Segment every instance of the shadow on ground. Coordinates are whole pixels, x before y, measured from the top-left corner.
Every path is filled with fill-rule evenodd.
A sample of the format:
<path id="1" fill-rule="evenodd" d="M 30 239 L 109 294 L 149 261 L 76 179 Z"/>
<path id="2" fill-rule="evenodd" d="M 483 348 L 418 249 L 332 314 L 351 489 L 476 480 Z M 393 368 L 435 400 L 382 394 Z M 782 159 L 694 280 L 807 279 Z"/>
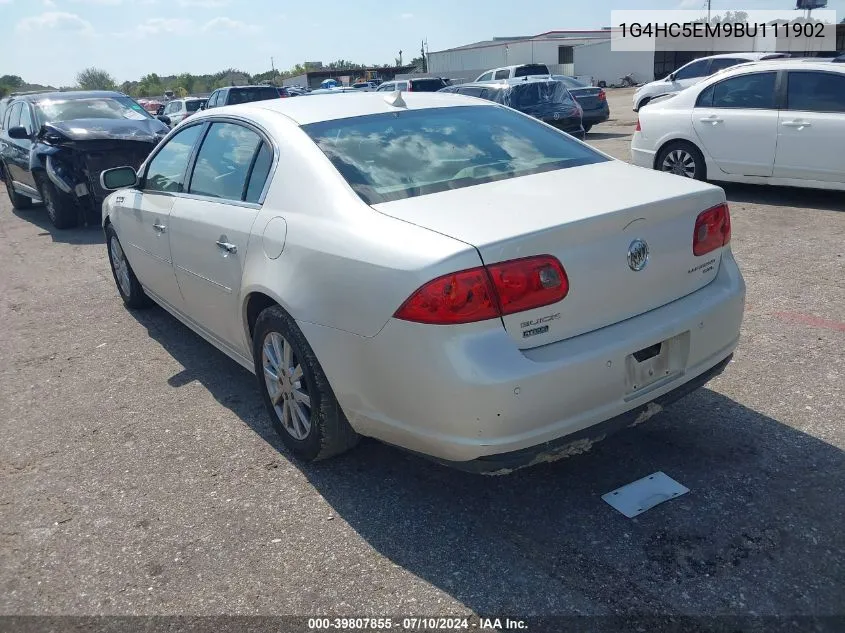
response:
<path id="1" fill-rule="evenodd" d="M 755 185 L 717 181 L 713 183 L 722 187 L 725 191 L 729 202 L 740 202 L 762 204 L 818 210 L 845 211 L 845 196 L 842 191 L 838 191 L 764 185 Z"/>
<path id="2" fill-rule="evenodd" d="M 644 425 L 622 432 L 595 446 L 591 453 L 501 477 L 479 477 L 444 468 L 374 441 L 364 441 L 351 453 L 323 463 L 298 466 L 342 519 L 381 554 L 481 614 L 559 615 L 564 614 L 690 614 L 827 615 L 841 613 L 845 565 L 845 456 L 841 450 L 706 388 L 683 399 Z M 134 314 L 154 338 L 187 369 L 169 381 L 174 388 L 195 379 L 289 460 L 270 427 L 255 385 L 255 378 L 159 309 Z M 619 515 L 599 498 L 602 494 L 660 469 L 692 489 L 688 495 L 660 505 L 632 520 Z"/>
<path id="3" fill-rule="evenodd" d="M 602 132 L 591 131 L 586 135 L 585 139 L 587 142 L 592 141 L 620 138 L 630 137 L 632 135 L 628 133 Z"/>
<path id="4" fill-rule="evenodd" d="M 54 242 L 83 245 L 104 244 L 105 239 L 102 227 L 95 221 L 89 220 L 89 226 L 79 226 L 74 228 L 61 230 L 54 227 L 48 216 L 45 208 L 41 205 L 36 205 L 29 209 L 21 210 L 13 209 L 13 214 L 17 217 L 28 222 L 42 229 L 41 236 L 50 235 Z"/>

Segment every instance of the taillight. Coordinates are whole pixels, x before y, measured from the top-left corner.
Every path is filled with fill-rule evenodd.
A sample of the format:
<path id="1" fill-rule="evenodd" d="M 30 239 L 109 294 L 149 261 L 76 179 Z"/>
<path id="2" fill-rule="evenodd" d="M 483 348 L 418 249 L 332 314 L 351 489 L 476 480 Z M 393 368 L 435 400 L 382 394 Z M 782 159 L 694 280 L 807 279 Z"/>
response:
<path id="1" fill-rule="evenodd" d="M 635 128 L 635 132 L 641 132 L 641 126 L 639 118 L 638 117 L 637 122 Z"/>
<path id="2" fill-rule="evenodd" d="M 693 238 L 693 252 L 695 256 L 704 255 L 729 243 L 731 235 L 730 215 L 728 205 L 724 203 L 704 211 L 698 215 L 695 224 Z"/>
<path id="3" fill-rule="evenodd" d="M 514 260 L 445 275 L 427 283 L 415 292 L 397 311 L 394 316 L 399 319 L 428 324 L 454 324 L 475 322 L 503 316 L 555 303 L 561 300 L 567 295 L 569 287 L 566 273 L 559 261 L 554 257 L 547 255 Z"/>
<path id="4" fill-rule="evenodd" d="M 606 99 L 606 93 L 602 88 L 598 94 L 597 98 L 598 98 L 599 101 L 605 101 Z"/>
<path id="5" fill-rule="evenodd" d="M 410 82 L 408 82 L 407 90 L 405 91 L 409 92 L 413 91 L 412 85 L 414 85 Z"/>
<path id="6" fill-rule="evenodd" d="M 494 318 L 500 315 L 488 272 L 483 266 L 442 276 L 424 285 L 413 294 L 397 311 L 394 316 L 400 319 L 422 323 L 435 324 L 452 324 L 467 323 Z"/>

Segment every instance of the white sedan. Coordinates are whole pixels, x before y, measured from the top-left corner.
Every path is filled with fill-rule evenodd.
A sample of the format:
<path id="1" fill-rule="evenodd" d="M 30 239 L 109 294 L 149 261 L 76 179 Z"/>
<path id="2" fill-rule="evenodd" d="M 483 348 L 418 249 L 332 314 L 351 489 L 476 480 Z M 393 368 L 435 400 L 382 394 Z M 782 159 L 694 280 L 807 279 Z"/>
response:
<path id="1" fill-rule="evenodd" d="M 120 295 L 130 309 L 156 302 L 257 376 L 266 409 L 286 446 L 300 459 L 321 459 L 345 451 L 362 434 L 476 471 L 501 471 L 582 450 L 617 426 L 639 424 L 670 401 L 703 384 L 724 368 L 737 344 L 744 303 L 744 283 L 730 250 L 730 217 L 721 188 L 635 168 L 615 160 L 530 117 L 491 102 L 439 93 L 372 93 L 256 102 L 202 112 L 171 132 L 136 173 L 129 167 L 103 172 L 102 186 L 115 190 L 102 206 L 108 253 Z"/>
<path id="2" fill-rule="evenodd" d="M 718 74 L 674 96 L 652 103 L 641 111 L 631 145 L 632 161 L 637 165 L 698 179 L 845 190 L 845 67 L 831 62 L 798 60 L 776 60 L 741 65 Z"/>

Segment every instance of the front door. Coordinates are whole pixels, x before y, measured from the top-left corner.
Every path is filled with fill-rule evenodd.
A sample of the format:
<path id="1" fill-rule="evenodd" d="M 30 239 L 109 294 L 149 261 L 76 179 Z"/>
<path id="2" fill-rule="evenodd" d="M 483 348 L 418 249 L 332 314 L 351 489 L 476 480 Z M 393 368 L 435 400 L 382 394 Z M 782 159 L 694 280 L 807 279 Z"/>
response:
<path id="1" fill-rule="evenodd" d="M 260 210 L 261 196 L 274 154 L 255 130 L 236 123 L 221 121 L 212 123 L 198 153 L 186 196 L 179 197 L 170 219 L 171 241 L 174 245 L 173 258 L 176 276 L 185 300 L 186 313 L 207 331 L 239 353 L 248 357 L 250 353 L 242 326 L 240 289 L 247 249 L 253 224 Z"/>
<path id="2" fill-rule="evenodd" d="M 183 299 L 176 280 L 171 257 L 171 213 L 175 203 L 182 192 L 190 157 L 203 129 L 204 125 L 193 125 L 184 129 L 170 139 L 151 159 L 142 177 L 139 190 L 128 190 L 115 197 L 116 212 L 113 216 L 113 222 L 128 260 L 141 284 L 175 308 L 183 308 Z"/>
<path id="3" fill-rule="evenodd" d="M 788 71 L 787 102 L 779 117 L 777 149 L 774 170 L 774 177 L 833 182 L 842 182 L 845 177 L 845 88 L 845 73 L 810 71 Z"/>
<path id="4" fill-rule="evenodd" d="M 777 139 L 778 113 L 775 96 L 776 72 L 759 72 L 736 76 L 711 85 L 700 93 L 693 111 L 693 127 L 703 146 L 722 171 L 729 174 L 756 176 L 772 176 Z M 718 178 L 718 174 L 707 174 L 713 178 Z"/>

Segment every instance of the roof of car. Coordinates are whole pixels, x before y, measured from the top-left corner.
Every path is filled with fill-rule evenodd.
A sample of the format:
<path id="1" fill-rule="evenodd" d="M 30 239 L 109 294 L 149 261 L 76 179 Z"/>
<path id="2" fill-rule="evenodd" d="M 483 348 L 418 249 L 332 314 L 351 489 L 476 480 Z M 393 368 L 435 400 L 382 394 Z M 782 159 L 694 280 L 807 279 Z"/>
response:
<path id="1" fill-rule="evenodd" d="M 716 59 L 725 58 L 736 59 L 759 60 L 765 57 L 773 55 L 783 55 L 786 59 L 786 53 L 768 52 L 736 52 L 732 53 L 718 54 L 701 58 L 699 59 Z"/>
<path id="2" fill-rule="evenodd" d="M 15 99 L 26 100 L 32 102 L 36 102 L 44 100 L 61 100 L 106 97 L 126 97 L 125 94 L 115 91 L 57 91 L 53 92 L 44 92 L 33 94 L 16 96 Z"/>
<path id="3" fill-rule="evenodd" d="M 845 69 L 837 64 L 831 63 L 829 59 L 825 58 L 821 61 L 816 61 L 806 58 L 782 58 L 776 59 L 753 61 L 741 64 L 731 67 L 719 74 L 722 76 L 727 73 L 750 68 L 757 68 L 764 67 L 768 69 L 789 69 L 812 70 L 821 70 L 839 72 L 845 72 Z"/>
<path id="4" fill-rule="evenodd" d="M 311 123 L 383 113 L 393 113 L 404 110 L 451 107 L 464 105 L 485 106 L 479 100 L 454 94 L 433 92 L 402 92 L 405 107 L 398 107 L 389 104 L 387 100 L 392 93 L 351 91 L 343 94 L 334 94 L 310 95 L 308 99 L 283 99 L 252 102 L 208 110 L 200 118 L 216 115 L 234 114 L 255 109 L 281 113 L 300 125 L 306 125 Z"/>

